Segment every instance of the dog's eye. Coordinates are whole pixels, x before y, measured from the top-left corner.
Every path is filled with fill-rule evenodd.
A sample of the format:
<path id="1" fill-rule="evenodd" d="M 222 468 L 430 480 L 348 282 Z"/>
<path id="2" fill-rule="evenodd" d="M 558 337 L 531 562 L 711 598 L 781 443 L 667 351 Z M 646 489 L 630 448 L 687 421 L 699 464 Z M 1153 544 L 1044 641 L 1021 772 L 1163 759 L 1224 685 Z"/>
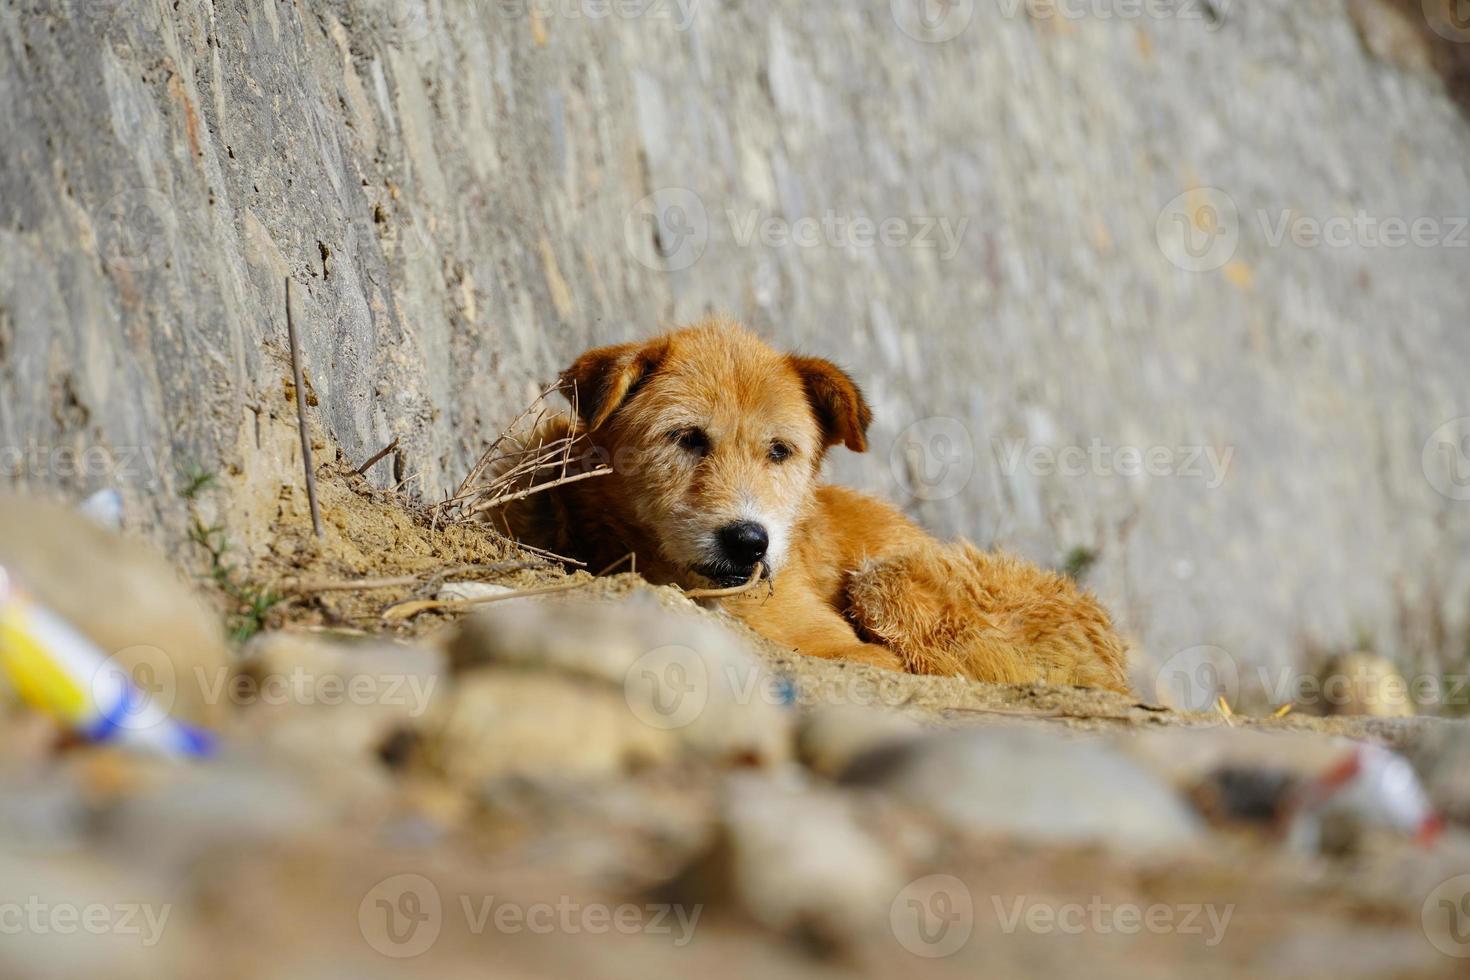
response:
<path id="1" fill-rule="evenodd" d="M 674 440 L 680 448 L 696 456 L 703 457 L 709 452 L 710 446 L 709 436 L 702 430 L 697 428 L 690 428 L 677 431 L 671 434 Z"/>
<path id="2" fill-rule="evenodd" d="M 776 440 L 771 443 L 768 453 L 769 458 L 772 462 L 779 463 L 784 461 L 790 457 L 794 451 L 790 445 L 780 440 Z"/>

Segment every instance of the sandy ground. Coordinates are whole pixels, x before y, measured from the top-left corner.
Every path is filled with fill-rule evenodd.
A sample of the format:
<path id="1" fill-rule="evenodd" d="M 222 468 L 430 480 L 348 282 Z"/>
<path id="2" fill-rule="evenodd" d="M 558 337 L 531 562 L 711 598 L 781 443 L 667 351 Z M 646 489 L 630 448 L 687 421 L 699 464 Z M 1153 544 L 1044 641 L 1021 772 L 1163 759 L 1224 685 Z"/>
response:
<path id="1" fill-rule="evenodd" d="M 677 589 L 653 586 L 627 572 L 598 577 L 580 569 L 569 574 L 559 562 L 522 549 L 482 523 L 444 523 L 403 495 L 373 488 L 346 466 L 323 467 L 319 490 L 325 537 L 314 538 L 304 493 L 282 490 L 277 515 L 249 567 L 249 577 L 286 597 L 269 614 L 267 626 L 383 634 L 407 638 L 441 635 L 471 610 L 428 610 L 408 618 L 384 618 L 399 604 L 434 598 L 445 582 L 488 582 L 518 591 L 575 585 L 569 594 L 590 598 L 611 597 L 645 589 L 676 608 L 692 605 Z M 701 607 L 743 635 L 794 683 L 808 705 L 820 703 L 824 691 L 849 686 L 838 682 L 855 674 L 872 678 L 875 704 L 904 711 L 936 725 L 1043 722 L 1083 731 L 1236 725 L 1265 730 L 1371 737 L 1392 745 L 1418 726 L 1414 721 L 1390 723 L 1369 718 L 1311 716 L 1295 712 L 1280 718 L 1236 716 L 1227 721 L 1218 713 L 1177 712 L 1145 698 L 1131 698 L 1091 689 L 976 684 L 964 679 L 908 675 L 802 656 L 776 646 L 718 611 L 707 599 Z M 381 587 L 323 590 L 311 586 L 409 577 L 415 581 Z"/>

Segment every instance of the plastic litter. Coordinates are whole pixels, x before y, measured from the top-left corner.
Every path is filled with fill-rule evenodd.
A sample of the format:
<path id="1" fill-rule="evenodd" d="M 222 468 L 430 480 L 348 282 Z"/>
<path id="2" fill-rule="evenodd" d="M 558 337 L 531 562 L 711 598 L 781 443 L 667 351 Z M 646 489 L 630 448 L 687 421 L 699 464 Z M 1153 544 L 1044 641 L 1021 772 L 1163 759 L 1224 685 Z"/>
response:
<path id="1" fill-rule="evenodd" d="M 0 565 L 0 676 L 8 680 L 26 704 L 46 713 L 88 741 L 114 743 L 172 757 L 205 756 L 214 749 L 215 739 L 211 733 L 177 721 L 156 705 L 122 668 L 111 662 L 104 652 L 62 617 L 33 598 Z"/>

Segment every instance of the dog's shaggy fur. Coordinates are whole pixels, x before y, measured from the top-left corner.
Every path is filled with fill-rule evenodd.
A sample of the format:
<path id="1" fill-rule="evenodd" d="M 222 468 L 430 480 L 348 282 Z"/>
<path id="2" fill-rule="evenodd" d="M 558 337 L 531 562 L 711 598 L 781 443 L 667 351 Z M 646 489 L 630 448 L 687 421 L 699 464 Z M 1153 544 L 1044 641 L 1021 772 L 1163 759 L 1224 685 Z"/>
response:
<path id="1" fill-rule="evenodd" d="M 638 570 L 651 581 L 689 586 L 730 585 L 764 567 L 771 584 L 721 600 L 725 608 L 771 640 L 809 655 L 848 660 L 917 673 L 960 674 L 987 682 L 1075 684 L 1126 691 L 1126 648 L 1100 604 L 1068 579 L 1011 557 L 987 554 L 966 543 L 940 544 L 885 502 L 819 481 L 822 460 L 834 444 L 864 452 L 870 411 L 854 381 L 826 360 L 776 352 L 732 321 L 717 318 L 652 340 L 589 350 L 562 375 L 579 417 L 560 416 L 542 426 L 537 442 L 582 433 L 590 450 L 577 456 L 573 468 L 612 467 L 611 475 L 566 484 L 508 505 L 491 518 L 519 539 L 600 569 L 634 553 Z M 730 545 L 730 528 L 758 529 L 756 543 Z"/>

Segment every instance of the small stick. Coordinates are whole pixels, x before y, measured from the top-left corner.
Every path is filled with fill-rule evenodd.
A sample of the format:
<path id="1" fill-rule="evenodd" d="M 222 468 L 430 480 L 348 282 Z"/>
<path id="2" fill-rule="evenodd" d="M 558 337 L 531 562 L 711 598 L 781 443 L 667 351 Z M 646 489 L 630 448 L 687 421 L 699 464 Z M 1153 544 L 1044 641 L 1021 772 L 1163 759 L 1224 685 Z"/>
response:
<path id="1" fill-rule="evenodd" d="M 420 580 L 419 575 L 406 575 L 397 577 L 381 578 L 367 578 L 343 581 L 308 579 L 286 583 L 284 589 L 294 593 L 307 593 L 366 590 L 409 586 L 417 584 Z"/>
<path id="2" fill-rule="evenodd" d="M 609 467 L 600 467 L 593 470 L 545 482 L 515 493 L 495 497 L 475 504 L 471 509 L 472 514 L 496 508 L 534 495 L 549 489 L 587 479 L 611 474 L 613 470 Z"/>
<path id="3" fill-rule="evenodd" d="M 506 600 L 552 594 L 582 588 L 591 583 L 592 579 L 581 581 L 554 586 L 523 590 L 469 599 L 442 601 L 411 601 L 388 606 L 381 615 L 383 619 L 392 620 L 408 619 L 426 611 L 453 611 Z"/>
<path id="4" fill-rule="evenodd" d="M 299 429 L 307 491 L 315 536 L 320 540 L 324 535 L 316 489 L 313 459 L 306 412 L 306 400 L 297 334 L 291 308 L 291 280 L 289 275 L 286 279 L 286 319 L 298 414 Z"/>
<path id="5" fill-rule="evenodd" d="M 524 419 L 539 408 L 537 420 L 531 427 L 534 432 L 544 412 L 544 399 L 561 386 L 559 382 L 547 386 L 521 414 L 506 427 L 495 441 L 490 444 L 456 491 L 456 496 L 465 493 L 495 458 L 495 452 L 510 436 Z"/>
<path id="6" fill-rule="evenodd" d="M 283 586 L 288 592 L 303 593 L 368 590 L 418 585 L 425 577 L 432 579 L 475 572 L 499 575 L 517 571 L 548 567 L 545 561 L 510 561 L 485 565 L 465 564 L 394 577 L 341 580 L 314 579 L 288 580 Z"/>
<path id="7" fill-rule="evenodd" d="M 632 570 L 636 570 L 636 552 L 630 552 L 616 560 L 600 571 L 595 574 L 595 577 L 605 577 L 625 563 L 631 563 Z"/>
<path id="8" fill-rule="evenodd" d="M 381 449 L 355 470 L 356 475 L 364 475 L 377 463 L 398 447 L 399 443 L 399 437 L 395 437 L 388 445 Z"/>
<path id="9" fill-rule="evenodd" d="M 685 595 L 691 598 L 716 598 L 732 596 L 742 594 L 751 590 L 759 583 L 765 571 L 764 565 L 758 565 L 750 577 L 745 583 L 734 587 L 715 589 L 701 589 L 685 590 Z"/>
<path id="10" fill-rule="evenodd" d="M 539 556 L 580 569 L 586 569 L 586 563 L 548 550 L 539 548 L 511 538 L 512 543 L 518 548 Z"/>

